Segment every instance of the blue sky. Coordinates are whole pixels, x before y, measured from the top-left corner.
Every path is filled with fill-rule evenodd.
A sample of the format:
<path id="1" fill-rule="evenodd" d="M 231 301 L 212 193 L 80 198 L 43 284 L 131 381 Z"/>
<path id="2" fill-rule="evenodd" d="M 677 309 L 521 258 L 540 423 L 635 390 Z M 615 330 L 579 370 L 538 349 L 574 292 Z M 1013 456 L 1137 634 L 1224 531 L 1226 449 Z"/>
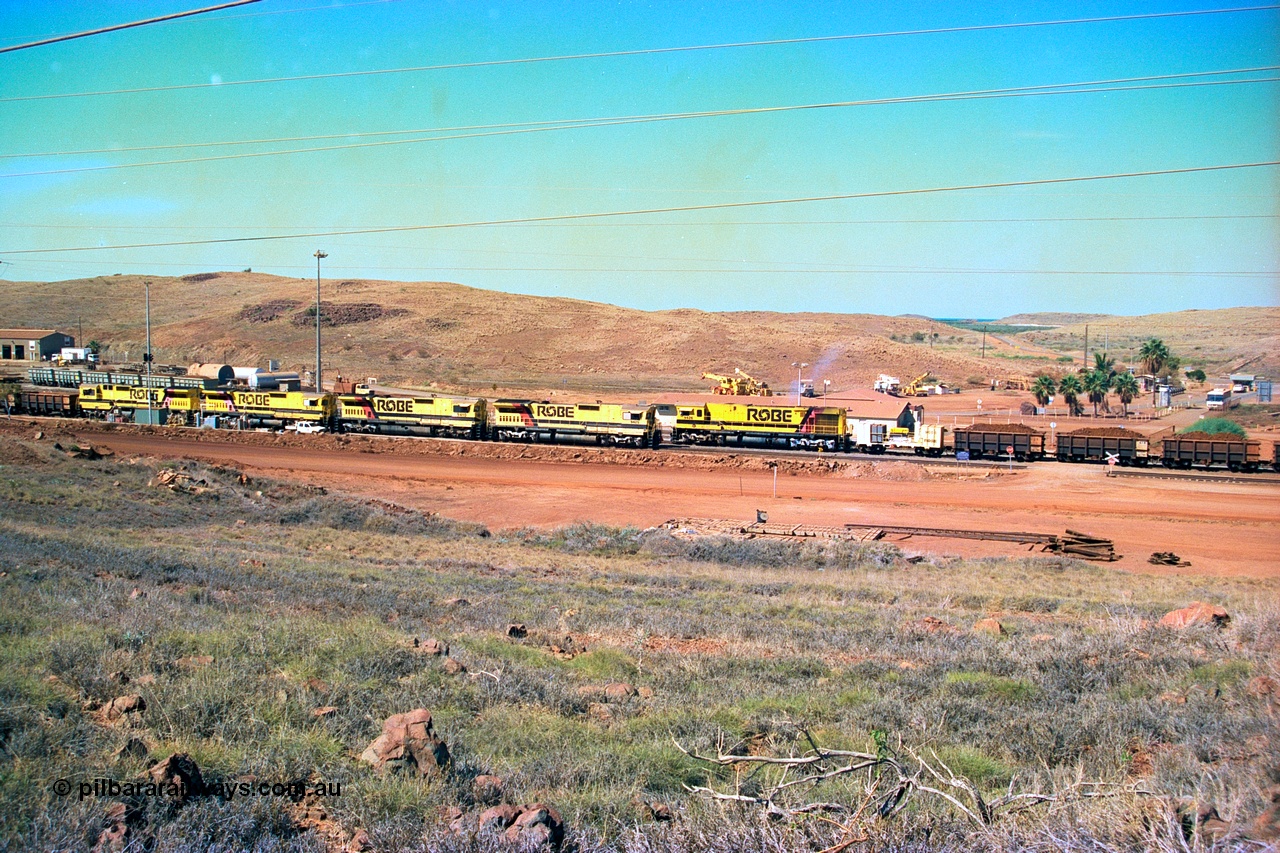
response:
<path id="1" fill-rule="evenodd" d="M 921 190 L 1280 161 L 1280 83 L 1280 58 L 1279 9 L 1032 26 L 1003 25 L 1237 8 L 1209 2 L 604 3 L 263 0 L 204 15 L 0 54 L 0 278 L 54 280 L 120 273 L 167 275 L 241 268 L 307 278 L 321 247 L 326 278 L 445 280 L 495 290 L 586 299 L 635 307 L 999 316 L 1022 311 L 1148 312 L 1280 303 L 1280 170 L 1277 166 L 947 192 Z M 0 47 L 196 8 L 201 3 L 0 2 Z M 1162 77 L 1103 85 L 1124 90 L 1027 95 L 1024 88 Z M 534 123 L 612 119 L 663 115 L 664 120 L 554 129 Z M 231 242 L 200 242 L 393 228 L 413 230 Z M 783 110 L 777 108 L 905 98 L 906 102 Z M 785 43 L 678 51 L 660 50 L 762 41 Z M 937 95 L 975 92 L 986 96 L 938 101 Z M 625 215 L 568 220 L 555 217 L 611 212 Z M 510 62 L 619 52 L 631 55 Z M 737 114 L 679 118 L 671 115 L 709 111 Z"/>

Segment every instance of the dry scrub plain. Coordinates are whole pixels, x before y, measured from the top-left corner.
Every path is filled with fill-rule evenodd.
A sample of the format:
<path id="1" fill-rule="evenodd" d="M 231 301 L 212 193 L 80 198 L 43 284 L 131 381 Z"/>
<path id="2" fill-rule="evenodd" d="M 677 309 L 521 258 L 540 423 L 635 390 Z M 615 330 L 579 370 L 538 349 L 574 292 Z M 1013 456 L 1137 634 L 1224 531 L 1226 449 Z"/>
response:
<path id="1" fill-rule="evenodd" d="M 712 539 L 687 542 L 663 534 L 580 525 L 557 531 L 495 531 L 189 462 L 77 458 L 44 443 L 0 437 L 0 850 L 469 850 L 514 849 L 475 825 L 475 815 L 493 801 L 552 804 L 566 824 L 565 851 L 1260 850 L 1275 787 L 1280 733 L 1274 689 L 1280 657 L 1280 608 L 1273 580 L 1143 576 L 1059 558 L 907 561 L 890 545 L 822 547 Z M 322 782 L 341 791 L 325 800 L 205 795 L 177 799 L 81 795 L 81 782 L 136 780 L 172 753 L 189 755 L 206 784 Z M 359 758 L 393 714 L 426 708 L 451 757 L 445 768 L 424 774 L 379 772 Z M 1164 613 L 1201 599 L 1225 607 L 1228 625 L 1174 630 L 1156 624 Z M 974 631 L 975 622 L 994 615 L 1004 633 Z M 448 658 L 427 653 L 430 638 L 449 646 Z M 799 772 L 771 759 L 814 759 Z M 740 757 L 721 765 L 683 752 Z M 805 772 L 826 777 L 780 788 Z"/>

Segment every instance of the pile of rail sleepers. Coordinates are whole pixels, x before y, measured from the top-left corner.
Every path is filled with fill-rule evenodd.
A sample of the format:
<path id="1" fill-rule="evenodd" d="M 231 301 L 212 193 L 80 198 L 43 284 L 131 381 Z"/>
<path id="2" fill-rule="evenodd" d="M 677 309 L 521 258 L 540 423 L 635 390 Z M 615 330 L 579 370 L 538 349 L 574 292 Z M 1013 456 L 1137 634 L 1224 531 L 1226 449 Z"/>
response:
<path id="1" fill-rule="evenodd" d="M 1092 560 L 1113 561 L 1120 559 L 1121 555 L 1116 554 L 1111 540 L 1068 529 L 1064 536 L 1055 536 L 1052 541 L 1045 546 L 1045 551 Z"/>

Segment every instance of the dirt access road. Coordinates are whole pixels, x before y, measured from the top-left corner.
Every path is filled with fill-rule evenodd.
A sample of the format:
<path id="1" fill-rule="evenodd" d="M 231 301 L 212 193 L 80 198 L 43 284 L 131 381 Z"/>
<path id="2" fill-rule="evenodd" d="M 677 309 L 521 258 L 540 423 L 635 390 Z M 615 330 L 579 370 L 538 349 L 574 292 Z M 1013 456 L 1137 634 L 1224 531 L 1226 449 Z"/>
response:
<path id="1" fill-rule="evenodd" d="M 239 436 L 239 443 L 205 439 L 195 432 L 162 435 L 99 429 L 73 430 L 84 442 L 125 454 L 196 459 L 239 467 L 251 474 L 320 485 L 345 493 L 382 499 L 499 529 L 526 526 L 557 526 L 581 521 L 648 527 L 678 516 L 754 520 L 757 508 L 769 511 L 770 522 L 836 526 L 849 522 L 942 528 L 1060 533 L 1069 528 L 1113 539 L 1123 559 L 1112 566 L 1129 571 L 1280 578 L 1280 489 L 1274 486 L 1107 479 L 1103 466 L 1041 463 L 1008 474 L 987 469 L 958 476 L 953 469 L 918 469 L 913 461 L 861 464 L 830 472 L 783 472 L 774 488 L 773 472 L 757 467 L 701 467 L 717 461 L 653 465 L 603 464 L 485 456 L 515 450 L 512 446 L 411 439 L 412 455 L 392 440 L 367 439 L 356 448 L 313 448 L 297 438 Z M 1026 547 L 1006 543 L 917 537 L 899 543 L 907 553 L 974 556 L 1005 556 L 1026 553 Z M 1145 561 L 1154 551 L 1173 551 L 1192 563 L 1188 568 L 1154 567 Z M 547 448 L 571 459 L 571 448 Z"/>

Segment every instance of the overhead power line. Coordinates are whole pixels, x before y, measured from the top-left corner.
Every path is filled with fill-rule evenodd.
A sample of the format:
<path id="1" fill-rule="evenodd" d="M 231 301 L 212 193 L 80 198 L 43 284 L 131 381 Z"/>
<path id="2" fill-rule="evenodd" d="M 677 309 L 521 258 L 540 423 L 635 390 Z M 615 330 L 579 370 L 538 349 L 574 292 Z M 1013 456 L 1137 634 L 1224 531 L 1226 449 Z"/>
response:
<path id="1" fill-rule="evenodd" d="M 56 36 L 37 41 L 6 47 L 0 47 L 0 53 L 4 53 L 57 43 L 136 27 L 178 19 L 258 2 L 260 0 L 235 0 L 219 5 L 177 13 L 75 33 Z"/>
<path id="2" fill-rule="evenodd" d="M 1128 89 L 1098 87 L 1205 77 L 1252 74 L 1280 70 L 1280 65 L 1216 70 L 1003 88 L 878 99 L 722 110 L 573 119 L 555 119 L 543 121 L 324 134 L 320 135 L 215 141 L 44 152 L 0 153 L 0 159 L 77 156 L 249 145 L 262 145 L 404 135 L 590 126 L 597 123 L 670 120 L 674 119 L 888 104 L 934 100 L 949 100 L 1048 93 L 1075 94 L 1079 93 L 1124 91 Z M 1218 83 L 1275 82 L 1277 78 L 1254 78 L 1213 82 Z M 295 151 L 331 150 L 309 147 Z"/>
<path id="3" fill-rule="evenodd" d="M 540 122 L 523 125 L 498 126 L 509 128 L 423 137 L 270 151 L 246 152 L 166 160 L 73 167 L 0 174 L 0 179 L 96 172 L 279 156 L 481 138 L 681 120 L 767 114 L 796 111 L 874 106 L 1068 94 L 1087 94 L 1156 89 L 1168 89 L 1270 82 L 1280 81 L 1278 77 L 1241 80 L 1219 80 L 1145 85 L 1090 88 L 1069 88 L 1092 84 L 1057 84 L 1014 90 L 1004 89 L 816 104 L 748 108 L 639 116 Z"/>
<path id="4" fill-rule="evenodd" d="M 601 266 L 591 267 L 503 266 L 413 265 L 331 265 L 325 268 L 330 271 L 379 272 L 508 272 L 650 274 L 830 275 L 1014 275 L 1203 278 L 1246 279 L 1275 277 L 1275 271 L 1253 270 L 1138 270 L 970 268 L 855 266 L 828 264 L 819 269 L 809 265 L 792 266 L 779 262 L 769 266 L 699 267 L 639 267 Z M 20 268 L 53 268 L 98 267 L 87 262 L 40 259 L 24 259 L 18 263 L 4 262 L 0 272 L 16 266 Z M 193 262 L 143 261 L 134 260 L 129 262 L 154 267 L 192 268 Z M 313 269 L 307 264 L 269 264 L 258 271 L 286 269 Z M 221 264 L 233 270 L 242 264 Z"/>
<path id="5" fill-rule="evenodd" d="M 786 226 L 809 227 L 821 225 L 941 224 L 1001 224 L 1087 222 L 1149 222 L 1278 219 L 1280 214 L 1207 214 L 1202 215 L 1130 216 L 1060 217 L 932 218 L 785 220 L 766 220 L 698 221 L 699 226 Z M 574 227 L 670 227 L 689 228 L 690 222 L 663 222 L 579 223 Z M 190 231 L 204 226 L 176 225 L 111 225 L 112 231 Z M 85 230 L 84 224 L 47 224 L 0 222 L 0 228 L 16 229 Z M 215 226 L 221 230 L 256 231 L 265 227 L 258 225 L 221 225 Z M 277 228 L 312 230 L 336 226 L 277 226 Z M 538 226 L 559 226 L 561 223 L 531 223 Z M 392 226 L 366 226 L 371 228 Z"/>
<path id="6" fill-rule="evenodd" d="M 340 11 L 365 6 L 378 5 L 401 2 L 401 0 L 363 0 L 363 2 L 351 2 L 345 3 L 331 2 L 324 5 L 314 6 L 306 6 L 283 9 L 273 9 L 265 11 L 251 12 L 221 16 L 218 21 L 225 21 L 290 14 Z M 3 40 L 17 40 L 31 36 L 7 36 Z"/>
<path id="7" fill-rule="evenodd" d="M 8 250 L 4 255 L 22 255 L 126 249 L 256 242 L 384 233 L 393 233 L 483 227 L 497 227 L 538 223 L 583 221 L 617 217 L 750 208 L 876 198 L 1066 184 L 1132 178 L 1166 176 L 1280 166 L 1278 160 L 1256 162 L 1066 177 L 1048 178 L 900 190 L 891 190 L 791 198 L 568 214 L 418 225 L 318 231 L 305 233 L 263 235 L 117 245 Z"/>
<path id="8" fill-rule="evenodd" d="M 209 90 L 222 87 L 271 84 L 487 67 L 716 50 L 871 39 L 1083 24 L 1089 24 L 1276 10 L 1280 4 L 1258 6 L 1148 13 L 1128 15 L 965 26 L 738 42 L 703 45 L 640 49 L 454 63 L 388 69 L 342 72 L 221 82 L 217 84 L 201 83 L 88 92 L 36 95 L 2 98 L 0 102 L 117 95 L 197 89 Z"/>

